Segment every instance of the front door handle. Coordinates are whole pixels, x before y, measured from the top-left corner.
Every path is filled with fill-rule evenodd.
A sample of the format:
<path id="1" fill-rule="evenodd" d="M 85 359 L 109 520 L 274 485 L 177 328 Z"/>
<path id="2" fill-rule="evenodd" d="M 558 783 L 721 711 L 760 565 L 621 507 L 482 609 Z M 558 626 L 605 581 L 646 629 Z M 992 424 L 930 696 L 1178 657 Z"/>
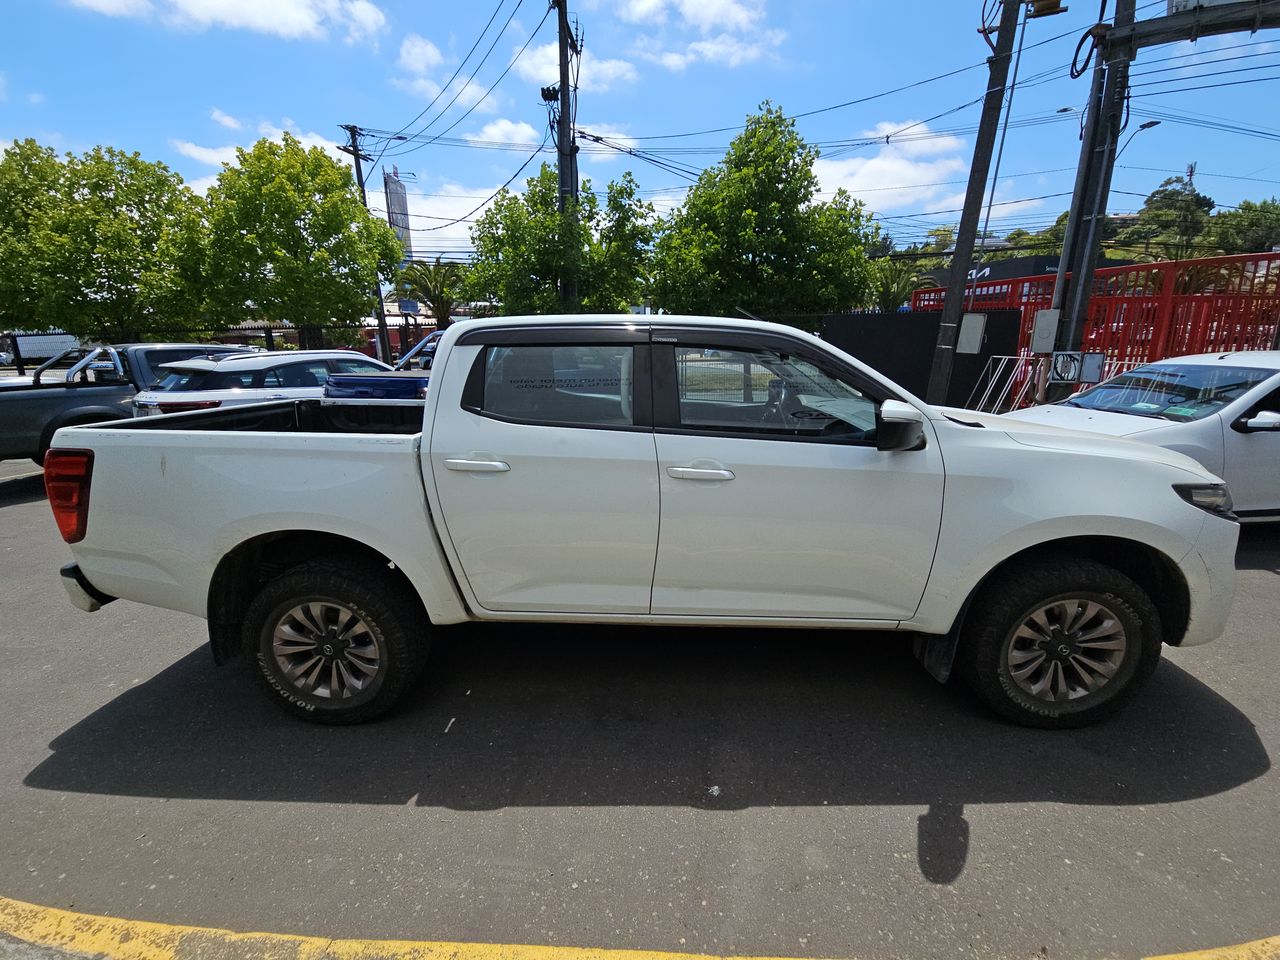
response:
<path id="1" fill-rule="evenodd" d="M 732 470 L 671 466 L 666 469 L 667 475 L 674 479 L 709 481 L 727 481 L 736 478 Z"/>
<path id="2" fill-rule="evenodd" d="M 455 471 L 489 473 L 509 472 L 510 468 L 508 462 L 494 460 L 445 459 L 444 463 L 447 469 Z"/>

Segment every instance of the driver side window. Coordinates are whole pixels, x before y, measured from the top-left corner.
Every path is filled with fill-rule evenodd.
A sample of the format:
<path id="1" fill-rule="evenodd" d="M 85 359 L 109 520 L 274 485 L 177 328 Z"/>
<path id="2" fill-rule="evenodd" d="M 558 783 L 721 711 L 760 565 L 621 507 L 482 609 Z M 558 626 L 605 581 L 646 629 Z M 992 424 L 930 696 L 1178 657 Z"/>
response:
<path id="1" fill-rule="evenodd" d="M 680 425 L 688 429 L 778 437 L 839 439 L 868 442 L 875 436 L 877 402 L 852 385 L 802 358 L 769 349 L 711 348 L 676 346 L 675 351 Z"/>

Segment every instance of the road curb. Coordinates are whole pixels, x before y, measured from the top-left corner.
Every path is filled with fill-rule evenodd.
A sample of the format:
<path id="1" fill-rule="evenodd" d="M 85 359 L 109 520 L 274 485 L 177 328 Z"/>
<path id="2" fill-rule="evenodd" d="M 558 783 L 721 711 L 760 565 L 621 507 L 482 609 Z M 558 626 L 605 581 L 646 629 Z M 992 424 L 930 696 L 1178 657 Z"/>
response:
<path id="1" fill-rule="evenodd" d="M 336 939 L 269 933 L 243 933 L 226 930 L 128 920 L 72 912 L 0 897 L 0 933 L 36 945 L 111 960 L 245 960 L 469 960 L 788 960 L 792 958 L 734 957 L 619 949 L 423 941 Z"/>
<path id="2" fill-rule="evenodd" d="M 477 960 L 794 960 L 798 958 L 740 957 L 655 951 L 506 944 L 326 938 L 284 934 L 247 932 L 130 920 L 72 912 L 0 897 L 0 934 L 34 945 L 109 960 L 245 960 Z M 1146 960 L 1280 960 L 1280 936 L 1226 947 L 1151 957 Z"/>

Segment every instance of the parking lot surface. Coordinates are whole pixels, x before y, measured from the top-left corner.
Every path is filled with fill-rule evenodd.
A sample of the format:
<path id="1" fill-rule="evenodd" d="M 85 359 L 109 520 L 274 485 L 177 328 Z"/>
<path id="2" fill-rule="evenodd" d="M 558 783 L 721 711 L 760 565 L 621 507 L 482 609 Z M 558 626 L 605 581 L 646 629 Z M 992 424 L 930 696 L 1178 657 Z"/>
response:
<path id="1" fill-rule="evenodd" d="M 214 668 L 200 619 L 121 602 L 89 616 L 66 603 L 56 571 L 71 555 L 57 535 L 34 467 L 0 463 L 0 896 L 83 912 L 194 925 L 339 937 L 547 944 L 745 955 L 896 957 L 1129 957 L 1215 946 L 1280 934 L 1280 780 L 1270 759 L 1280 746 L 1280 531 L 1246 529 L 1239 554 L 1240 591 L 1227 636 L 1210 646 L 1169 652 L 1146 691 L 1122 717 L 1082 731 L 1043 733 L 1002 724 L 960 690 L 939 687 L 916 665 L 900 638 L 854 634 L 545 627 L 457 628 L 436 632 L 433 668 L 409 703 L 385 721 L 356 728 L 320 728 L 288 720 L 257 691 L 243 665 Z"/>

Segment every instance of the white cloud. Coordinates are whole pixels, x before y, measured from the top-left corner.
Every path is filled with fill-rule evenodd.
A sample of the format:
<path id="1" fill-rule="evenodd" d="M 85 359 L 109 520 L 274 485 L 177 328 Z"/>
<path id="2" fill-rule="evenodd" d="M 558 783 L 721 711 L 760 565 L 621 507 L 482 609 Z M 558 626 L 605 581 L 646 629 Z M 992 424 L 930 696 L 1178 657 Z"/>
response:
<path id="1" fill-rule="evenodd" d="M 667 16 L 667 0 L 625 0 L 617 6 L 618 16 L 625 21 L 632 23 L 652 23 L 656 24 L 665 23 Z"/>
<path id="2" fill-rule="evenodd" d="M 437 46 L 429 40 L 412 32 L 404 38 L 401 45 L 398 63 L 400 67 L 415 74 L 423 75 L 441 64 L 444 58 Z"/>
<path id="3" fill-rule="evenodd" d="M 486 88 L 478 83 L 468 84 L 466 78 L 456 77 L 450 85 L 449 92 L 441 96 L 441 102 L 436 107 L 443 107 L 446 103 L 466 109 L 474 106 L 476 112 L 483 114 L 497 113 L 501 108 L 502 101 L 499 96 L 491 94 L 486 97 Z M 441 85 L 431 77 L 419 76 L 408 78 L 396 77 L 392 79 L 392 85 L 427 101 L 434 100 L 441 92 Z"/>
<path id="4" fill-rule="evenodd" d="M 99 13 L 112 16 L 141 16 L 150 13 L 152 9 L 151 3 L 147 0 L 71 0 L 73 5 Z"/>
<path id="5" fill-rule="evenodd" d="M 184 181 L 188 187 L 198 194 L 203 195 L 217 182 L 219 174 L 211 174 L 204 176 L 195 178 Z"/>
<path id="6" fill-rule="evenodd" d="M 210 116 L 213 121 L 226 128 L 234 130 L 238 130 L 242 128 L 241 121 L 218 108 L 214 107 L 211 111 Z"/>
<path id="7" fill-rule="evenodd" d="M 682 25 L 709 34 L 726 31 L 746 32 L 754 29 L 764 16 L 764 0 L 621 0 L 617 8 L 618 15 L 623 20 L 634 23 L 662 24 L 668 22 L 668 12 L 674 12 Z"/>
<path id="8" fill-rule="evenodd" d="M 332 29 L 342 33 L 347 44 L 369 40 L 387 28 L 387 19 L 381 8 L 368 0 L 209 0 L 71 0 L 75 5 L 102 14 L 114 16 L 145 17 L 158 13 L 162 22 L 172 27 L 200 30 L 216 27 L 231 29 L 244 29 L 291 39 L 326 39 Z"/>
<path id="9" fill-rule="evenodd" d="M 341 162 L 349 162 L 348 156 L 340 150 L 337 142 L 315 132 L 303 132 L 297 129 L 296 124 L 291 118 L 282 118 L 282 126 L 277 126 L 267 121 L 261 122 L 258 127 L 258 133 L 262 136 L 274 140 L 280 140 L 286 131 L 293 135 L 301 144 L 305 148 L 309 149 L 316 146 L 321 147 L 335 159 Z"/>
<path id="10" fill-rule="evenodd" d="M 477 133 L 465 135 L 467 140 L 474 141 L 494 141 L 511 143 L 535 144 L 540 142 L 541 137 L 538 131 L 530 123 L 502 118 L 488 123 Z"/>
<path id="11" fill-rule="evenodd" d="M 579 78 L 579 89 L 584 92 L 606 92 L 616 85 L 635 82 L 640 78 L 634 66 L 628 61 L 617 59 L 601 59 L 594 56 L 590 50 L 583 50 Z M 515 62 L 515 70 L 522 78 L 531 83 L 545 86 L 559 82 L 558 49 L 555 42 L 528 48 L 520 59 Z"/>
<path id="12" fill-rule="evenodd" d="M 580 130 L 607 139 L 612 143 L 623 147 L 632 148 L 637 147 L 637 141 L 621 128 L 607 124 L 585 123 L 579 125 Z M 618 151 L 595 144 L 588 140 L 582 140 L 580 156 L 585 163 L 605 163 L 619 159 L 626 155 Z"/>
<path id="13" fill-rule="evenodd" d="M 891 140 L 880 145 L 872 155 L 843 158 L 821 158 L 815 164 L 815 172 L 825 193 L 844 187 L 856 198 L 863 200 L 871 211 L 882 212 L 927 205 L 931 208 L 951 208 L 950 195 L 954 190 L 944 182 L 962 179 L 969 165 L 964 141 L 953 135 L 910 141 Z M 911 120 L 883 122 L 862 134 L 866 137 L 883 138 L 911 124 Z M 910 133 L 919 135 L 930 133 L 928 126 L 923 124 L 911 128 Z"/>
<path id="14" fill-rule="evenodd" d="M 31 92 L 26 95 L 26 99 L 27 103 L 33 106 L 37 106 L 41 104 L 45 101 L 45 97 L 42 93 L 36 92 Z"/>
<path id="15" fill-rule="evenodd" d="M 785 41 L 786 33 L 778 30 L 769 30 L 752 35 L 752 39 L 744 39 L 725 33 L 688 43 L 681 49 L 667 49 L 657 38 L 641 36 L 635 41 L 635 51 L 638 56 L 661 65 L 672 71 L 680 71 L 696 62 L 704 62 L 732 68 L 757 61 L 768 55 Z"/>
<path id="16" fill-rule="evenodd" d="M 207 147 L 183 140 L 171 140 L 170 145 L 181 154 L 198 162 L 212 166 L 235 163 L 236 159 L 236 146 L 232 145 L 217 147 Z"/>
<path id="17" fill-rule="evenodd" d="M 351 0 L 345 7 L 343 21 L 347 34 L 345 41 L 349 44 L 353 44 L 374 38 L 386 28 L 387 18 L 380 8 L 368 0 Z"/>

